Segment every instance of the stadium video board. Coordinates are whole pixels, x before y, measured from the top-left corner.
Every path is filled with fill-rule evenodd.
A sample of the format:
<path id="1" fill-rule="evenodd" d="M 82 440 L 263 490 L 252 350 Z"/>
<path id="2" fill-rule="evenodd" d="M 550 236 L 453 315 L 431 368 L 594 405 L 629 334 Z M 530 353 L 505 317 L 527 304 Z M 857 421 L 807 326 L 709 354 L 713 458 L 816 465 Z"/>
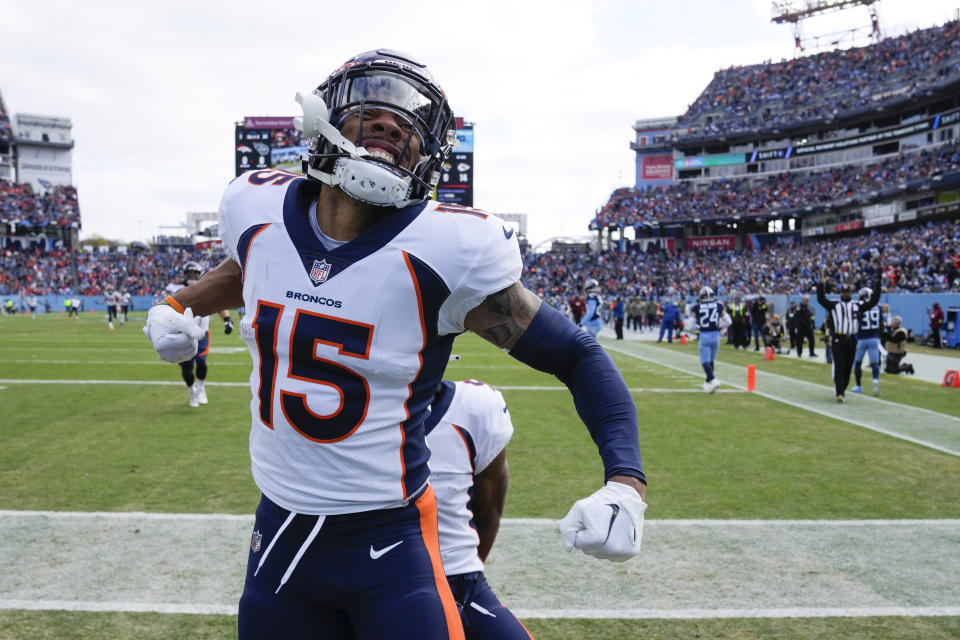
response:
<path id="1" fill-rule="evenodd" d="M 307 150 L 306 142 L 301 138 L 299 131 L 294 128 L 293 117 L 245 117 L 242 123 L 236 123 L 235 148 L 235 176 L 247 171 L 271 168 L 277 168 L 300 172 L 300 154 Z"/>
<path id="2" fill-rule="evenodd" d="M 452 203 L 469 207 L 473 206 L 474 146 L 474 124 L 457 117 L 456 121 L 457 131 L 457 144 L 447 159 L 442 165 L 440 181 L 437 187 L 435 199 L 440 202 Z"/>

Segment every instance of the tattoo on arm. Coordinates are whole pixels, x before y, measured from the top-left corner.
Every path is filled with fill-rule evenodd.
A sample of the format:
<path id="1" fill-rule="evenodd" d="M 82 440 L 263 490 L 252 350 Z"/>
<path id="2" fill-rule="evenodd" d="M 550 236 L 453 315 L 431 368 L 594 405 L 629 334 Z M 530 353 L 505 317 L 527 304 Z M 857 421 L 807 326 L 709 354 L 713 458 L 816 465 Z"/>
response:
<path id="1" fill-rule="evenodd" d="M 465 322 L 466 327 L 486 340 L 502 348 L 509 349 L 515 345 L 536 314 L 542 301 L 534 294 L 526 289 L 518 282 L 503 290 L 487 297 L 483 303 L 468 313 Z"/>

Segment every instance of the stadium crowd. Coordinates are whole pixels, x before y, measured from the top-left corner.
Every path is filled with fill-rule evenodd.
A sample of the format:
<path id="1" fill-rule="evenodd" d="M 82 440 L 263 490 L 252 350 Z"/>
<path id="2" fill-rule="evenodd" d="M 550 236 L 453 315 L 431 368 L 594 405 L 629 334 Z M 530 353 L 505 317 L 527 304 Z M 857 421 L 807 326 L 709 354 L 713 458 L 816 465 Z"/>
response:
<path id="1" fill-rule="evenodd" d="M 43 193 L 37 195 L 30 184 L 12 183 L 0 178 L 0 221 L 38 227 L 50 225 L 66 226 L 75 223 L 80 224 L 80 214 L 76 188 L 68 185 L 55 186 Z"/>
<path id="2" fill-rule="evenodd" d="M 756 292 L 793 294 L 813 291 L 824 270 L 833 281 L 849 282 L 855 273 L 864 278 L 885 265 L 885 290 L 893 292 L 927 292 L 960 291 L 960 223 L 941 222 L 851 237 L 813 239 L 791 245 L 773 245 L 760 251 L 706 250 L 605 252 L 600 254 L 572 252 L 528 253 L 525 257 L 524 285 L 548 299 L 566 299 L 579 292 L 585 279 L 598 279 L 606 295 L 669 297 L 695 295 L 701 286 L 708 283 L 722 296 L 735 289 L 745 293 Z M 24 251 L 6 250 L 0 253 L 0 296 L 23 291 L 33 295 L 62 294 L 100 295 L 109 284 L 134 295 L 153 295 L 180 278 L 182 265 L 189 261 L 198 261 L 206 271 L 225 257 L 220 249 L 190 250 L 116 252 Z M 74 263 L 79 287 L 74 288 Z M 869 282 L 854 281 L 854 286 L 866 286 Z"/>
<path id="3" fill-rule="evenodd" d="M 960 75 L 960 22 L 955 21 L 936 27 L 919 30 L 865 47 L 838 50 L 774 63 L 730 67 L 716 72 L 712 81 L 677 122 L 677 130 L 685 132 L 679 138 L 697 137 L 772 129 L 812 121 L 820 121 L 877 105 L 888 99 L 905 99 L 938 83 Z"/>
<path id="4" fill-rule="evenodd" d="M 219 250 L 196 250 L 192 249 L 166 252 L 141 251 L 124 253 L 113 251 L 107 253 L 61 250 L 50 252 L 5 250 L 0 255 L 0 295 L 8 295 L 22 292 L 29 295 L 73 294 L 80 295 L 102 295 L 108 285 L 135 295 L 156 295 L 172 282 L 182 280 L 182 266 L 190 261 L 199 262 L 206 270 L 216 265 L 225 255 Z M 74 265 L 76 269 L 76 281 L 74 277 Z"/>
<path id="5" fill-rule="evenodd" d="M 762 179 L 717 179 L 699 187 L 689 180 L 672 185 L 649 188 L 641 193 L 633 188 L 616 189 L 597 214 L 595 223 L 601 226 L 616 225 L 630 225 L 646 222 L 663 222 L 718 219 L 788 210 L 836 202 L 860 194 L 867 194 L 902 183 L 960 171 L 960 142 L 953 142 L 913 153 L 894 155 L 879 162 L 863 165 L 843 165 L 825 171 L 808 173 L 794 172 L 774 174 Z"/>
<path id="6" fill-rule="evenodd" d="M 793 294 L 813 292 L 823 273 L 836 282 L 850 282 L 857 288 L 870 285 L 870 276 L 883 268 L 885 290 L 892 292 L 929 292 L 960 291 L 960 223 L 942 222 L 852 237 L 809 240 L 789 246 L 772 245 L 760 251 L 710 250 L 627 252 L 611 251 L 600 254 L 569 252 L 530 253 L 525 258 L 525 285 L 547 299 L 562 301 L 580 293 L 584 281 L 593 278 L 600 282 L 605 294 L 611 296 L 640 296 L 654 299 L 694 296 L 702 285 L 711 285 L 721 297 L 736 289 L 742 293 Z"/>

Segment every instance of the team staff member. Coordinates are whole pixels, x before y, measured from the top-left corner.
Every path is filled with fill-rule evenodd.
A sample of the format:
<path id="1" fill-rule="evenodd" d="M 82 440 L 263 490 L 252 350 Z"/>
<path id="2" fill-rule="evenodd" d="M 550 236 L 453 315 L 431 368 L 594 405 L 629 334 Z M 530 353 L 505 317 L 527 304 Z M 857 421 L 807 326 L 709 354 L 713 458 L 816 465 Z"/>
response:
<path id="1" fill-rule="evenodd" d="M 881 286 L 882 272 L 878 272 L 875 286 L 869 299 L 864 302 L 852 299 L 852 286 L 847 283 L 840 284 L 840 301 L 831 301 L 825 296 L 826 280 L 825 274 L 817 287 L 817 297 L 819 304 L 827 310 L 831 333 L 830 342 L 833 358 L 833 379 L 835 384 L 836 400 L 839 404 L 845 402 L 845 394 L 851 375 L 856 348 L 856 335 L 859 325 L 860 314 L 877 305 L 881 294 Z"/>
<path id="2" fill-rule="evenodd" d="M 520 284 L 522 262 L 517 236 L 497 217 L 475 209 L 428 201 L 456 137 L 455 118 L 444 94 L 426 67 L 405 53 L 382 49 L 357 55 L 330 74 L 311 95 L 299 96 L 304 117 L 297 122 L 308 142 L 301 175 L 274 169 L 248 172 L 231 181 L 220 203 L 219 230 L 228 258 L 196 284 L 183 289 L 149 311 L 148 331 L 155 349 L 166 360 L 179 361 L 195 354 L 198 332 L 188 318 L 243 305 L 248 311 L 240 330 L 251 351 L 250 450 L 253 477 L 262 494 L 256 514 L 238 620 L 239 638 L 435 640 L 463 637 L 462 624 L 440 561 L 434 493 L 427 482 L 429 473 L 424 424 L 456 337 L 469 329 L 533 368 L 555 375 L 570 388 L 576 408 L 597 445 L 604 468 L 605 486 L 573 506 L 561 530 L 565 544 L 598 557 L 621 561 L 639 552 L 645 483 L 640 461 L 636 405 L 621 375 L 598 342 Z"/>
<path id="3" fill-rule="evenodd" d="M 531 636 L 515 616 L 501 604 L 487 583 L 484 574 L 484 564 L 497 535 L 509 481 L 506 447 L 513 433 L 511 418 L 502 394 L 488 384 L 474 380 L 454 382 L 444 381 L 439 386 L 425 424 L 430 457 L 430 483 L 437 497 L 439 544 L 443 566 L 463 623 L 466 640 L 529 640 Z"/>
<path id="4" fill-rule="evenodd" d="M 804 295 L 798 308 L 796 316 L 797 334 L 796 343 L 797 353 L 797 357 L 802 357 L 804 339 L 808 342 L 809 355 L 811 358 L 816 357 L 814 338 L 815 315 L 809 304 L 809 296 Z"/>
<path id="5" fill-rule="evenodd" d="M 887 352 L 885 367 L 885 373 L 892 374 L 907 373 L 911 375 L 915 373 L 914 367 L 910 364 L 900 364 L 906 353 L 906 343 L 908 335 L 906 330 L 902 325 L 902 319 L 900 315 L 892 317 L 889 332 L 883 332 L 884 346 Z"/>

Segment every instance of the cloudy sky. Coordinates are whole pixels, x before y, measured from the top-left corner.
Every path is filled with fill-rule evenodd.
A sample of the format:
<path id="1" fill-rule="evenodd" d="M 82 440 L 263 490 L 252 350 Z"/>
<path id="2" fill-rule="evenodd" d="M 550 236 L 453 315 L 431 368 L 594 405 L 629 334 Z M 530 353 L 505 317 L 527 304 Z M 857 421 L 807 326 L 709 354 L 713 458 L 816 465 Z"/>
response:
<path id="1" fill-rule="evenodd" d="M 601 0 L 577 2 L 557 0 L 418 1 L 306 2 L 275 5 L 268 2 L 177 0 L 153 3 L 56 0 L 4 0 L 0 28 L 0 89 L 9 114 L 20 112 L 67 117 L 74 123 L 74 179 L 79 191 L 84 237 L 95 235 L 127 241 L 152 237 L 161 227 L 182 224 L 186 211 L 215 211 L 224 185 L 234 176 L 233 127 L 243 116 L 296 116 L 295 91 L 312 89 L 352 54 L 382 46 L 408 51 L 426 61 L 446 91 L 456 112 L 475 123 L 475 205 L 493 212 L 528 213 L 530 237 L 535 244 L 556 235 L 584 235 L 588 221 L 614 188 L 634 182 L 633 123 L 638 119 L 681 114 L 721 67 L 793 56 L 791 27 L 771 23 L 771 0 Z M 957 0 L 881 0 L 881 25 L 888 35 L 938 24 L 957 15 Z M 860 8 L 807 21 L 806 34 L 841 32 L 868 24 L 867 9 Z"/>

